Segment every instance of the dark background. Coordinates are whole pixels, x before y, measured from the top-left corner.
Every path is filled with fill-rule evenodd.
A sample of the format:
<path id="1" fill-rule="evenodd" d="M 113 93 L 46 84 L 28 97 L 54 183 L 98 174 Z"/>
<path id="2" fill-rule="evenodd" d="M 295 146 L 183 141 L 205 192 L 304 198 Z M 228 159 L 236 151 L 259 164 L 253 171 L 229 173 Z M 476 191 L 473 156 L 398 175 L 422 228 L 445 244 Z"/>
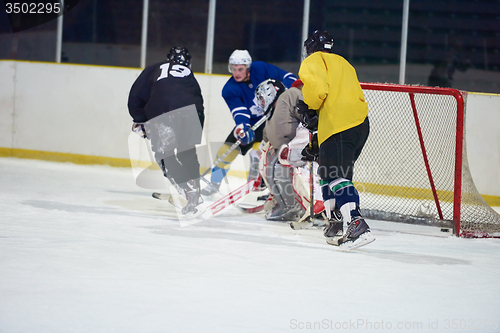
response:
<path id="1" fill-rule="evenodd" d="M 500 0 L 410 0 L 406 83 L 450 86 L 465 90 L 500 93 Z M 361 81 L 398 83 L 403 0 L 311 0 L 309 32 L 317 29 L 328 30 L 335 39 L 334 52 L 343 56 L 355 66 Z M 234 49 L 248 49 L 254 60 L 263 60 L 297 73 L 301 60 L 303 0 L 254 1 L 243 4 L 239 1 L 217 0 L 216 15 L 213 74 L 227 74 L 227 59 Z M 134 67 L 139 67 L 142 17 L 142 0 L 80 0 L 76 7 L 64 15 L 62 56 L 63 62 L 83 64 Z M 178 0 L 170 1 L 150 0 L 148 30 L 147 65 L 162 60 L 171 46 L 186 46 L 193 56 L 193 71 L 204 72 L 209 0 Z M 56 22 L 52 21 L 24 31 L 12 33 L 5 15 L 0 17 L 0 58 L 39 61 L 55 61 Z M 430 82 L 431 72 L 438 81 Z"/>

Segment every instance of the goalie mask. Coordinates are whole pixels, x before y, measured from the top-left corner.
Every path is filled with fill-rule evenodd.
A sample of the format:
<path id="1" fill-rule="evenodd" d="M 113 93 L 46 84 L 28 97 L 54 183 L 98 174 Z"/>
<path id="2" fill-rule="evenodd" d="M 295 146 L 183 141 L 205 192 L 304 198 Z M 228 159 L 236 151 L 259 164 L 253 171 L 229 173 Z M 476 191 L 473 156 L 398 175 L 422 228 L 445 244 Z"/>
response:
<path id="1" fill-rule="evenodd" d="M 259 84 L 255 91 L 255 95 L 259 108 L 263 111 L 264 115 L 268 115 L 268 119 L 271 118 L 274 110 L 274 105 L 278 98 L 286 89 L 280 81 L 271 78 L 266 80 Z"/>
<path id="2" fill-rule="evenodd" d="M 331 36 L 327 31 L 322 31 L 316 30 L 313 34 L 308 37 L 304 43 L 304 58 L 315 52 L 319 51 L 323 51 L 331 53 L 334 44 L 334 40 Z"/>
<path id="3" fill-rule="evenodd" d="M 182 47 L 172 47 L 169 52 L 167 56 L 167 59 L 173 64 L 178 64 L 183 65 L 190 68 L 191 66 L 191 56 L 189 52 L 186 48 Z"/>

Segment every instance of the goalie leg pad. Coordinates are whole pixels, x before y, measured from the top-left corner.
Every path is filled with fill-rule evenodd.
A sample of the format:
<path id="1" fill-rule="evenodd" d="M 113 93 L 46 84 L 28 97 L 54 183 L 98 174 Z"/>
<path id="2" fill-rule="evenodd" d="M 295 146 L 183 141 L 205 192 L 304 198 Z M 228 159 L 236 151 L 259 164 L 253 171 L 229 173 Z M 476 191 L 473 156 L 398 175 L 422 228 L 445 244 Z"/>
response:
<path id="1" fill-rule="evenodd" d="M 274 168 L 274 175 L 270 189 L 277 204 L 270 213 L 266 215 L 266 218 L 270 220 L 278 220 L 282 221 L 289 220 L 297 220 L 301 215 L 303 210 L 300 204 L 299 204 L 297 196 L 293 188 L 292 179 L 292 169 L 288 167 L 280 165 L 279 163 L 275 163 Z"/>
<path id="2" fill-rule="evenodd" d="M 278 157 L 276 149 L 268 147 L 268 149 L 262 151 L 262 157 L 260 163 L 261 170 L 261 174 L 267 186 L 270 190 L 272 194 L 271 188 L 274 187 L 274 178 L 275 168 Z"/>
<path id="3" fill-rule="evenodd" d="M 257 150 L 252 150 L 249 152 L 250 164 L 248 178 L 247 180 L 254 179 L 258 179 L 259 175 L 259 151 Z"/>

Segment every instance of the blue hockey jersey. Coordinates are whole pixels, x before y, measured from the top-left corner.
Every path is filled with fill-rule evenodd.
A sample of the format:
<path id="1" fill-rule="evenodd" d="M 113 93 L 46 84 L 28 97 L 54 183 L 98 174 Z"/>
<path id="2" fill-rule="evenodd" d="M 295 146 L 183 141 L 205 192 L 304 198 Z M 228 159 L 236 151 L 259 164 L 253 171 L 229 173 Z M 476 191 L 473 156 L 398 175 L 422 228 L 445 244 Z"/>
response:
<path id="1" fill-rule="evenodd" d="M 222 95 L 231 112 L 236 125 L 243 123 L 255 124 L 263 115 L 263 111 L 259 108 L 255 102 L 255 91 L 258 85 L 265 80 L 271 78 L 281 81 L 288 89 L 296 79 L 295 75 L 276 66 L 260 61 L 256 61 L 251 63 L 250 72 L 250 81 L 244 82 L 237 82 L 232 76 L 226 83 L 222 90 Z"/>

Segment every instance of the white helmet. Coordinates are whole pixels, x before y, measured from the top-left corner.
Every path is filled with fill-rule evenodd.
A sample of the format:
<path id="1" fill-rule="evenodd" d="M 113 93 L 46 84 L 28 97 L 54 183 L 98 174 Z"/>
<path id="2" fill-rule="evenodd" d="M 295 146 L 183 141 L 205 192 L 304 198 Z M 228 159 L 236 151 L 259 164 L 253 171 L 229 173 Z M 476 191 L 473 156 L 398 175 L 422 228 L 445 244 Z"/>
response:
<path id="1" fill-rule="evenodd" d="M 228 69 L 231 74 L 231 65 L 246 65 L 248 70 L 250 67 L 252 62 L 252 58 L 247 50 L 236 50 L 230 55 L 229 60 Z"/>

